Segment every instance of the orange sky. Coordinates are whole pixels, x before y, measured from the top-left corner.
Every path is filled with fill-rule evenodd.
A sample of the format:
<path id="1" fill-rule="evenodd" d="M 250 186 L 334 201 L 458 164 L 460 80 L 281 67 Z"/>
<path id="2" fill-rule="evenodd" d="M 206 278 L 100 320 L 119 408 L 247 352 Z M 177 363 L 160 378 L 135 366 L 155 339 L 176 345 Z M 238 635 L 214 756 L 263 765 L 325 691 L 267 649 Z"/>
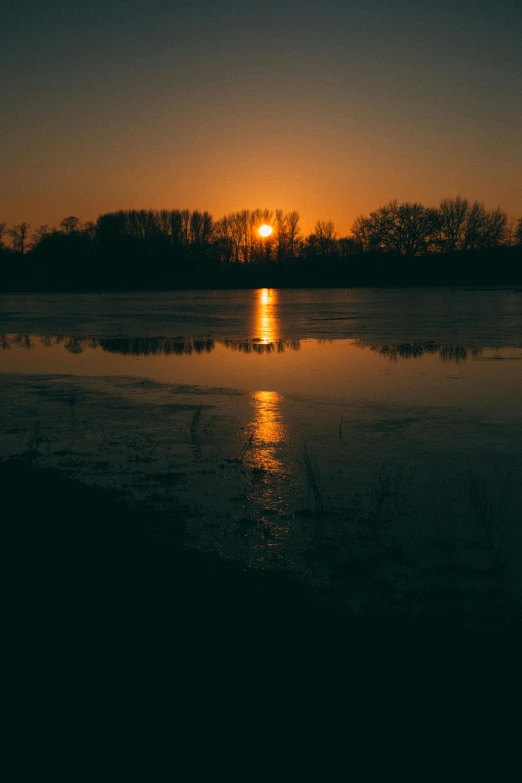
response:
<path id="1" fill-rule="evenodd" d="M 58 0 L 22 0 L 0 12 L 4 67 L 1 80 L 0 221 L 55 225 L 68 214 L 88 221 L 107 211 L 136 208 L 207 209 L 217 218 L 230 211 L 268 207 L 300 211 L 305 234 L 317 220 L 333 220 L 340 235 L 348 233 L 354 218 L 392 200 L 418 200 L 427 205 L 458 194 L 485 202 L 488 209 L 499 206 L 517 218 L 522 215 L 522 101 L 521 6 L 514 0 L 503 0 L 501 14 L 483 0 L 429 4 L 398 0 L 397 4 L 352 2 L 291 0 L 252 5 L 231 0 L 197 0 L 180 7 L 154 0 L 146 7 L 137 0 L 93 0 L 88 8 Z"/>
<path id="2" fill-rule="evenodd" d="M 0 216 L 10 224 L 26 220 L 35 228 L 42 224 L 57 225 L 65 215 L 74 214 L 84 220 L 92 220 L 105 211 L 134 208 L 176 208 L 207 209 L 217 218 L 228 212 L 246 208 L 266 207 L 300 211 L 303 232 L 310 232 L 316 219 L 333 220 L 340 235 L 348 233 L 355 216 L 368 212 L 393 198 L 401 200 L 418 200 L 434 206 L 443 197 L 459 194 L 485 201 L 487 207 L 500 206 L 514 216 L 522 215 L 519 180 L 510 175 L 509 168 L 501 163 L 477 171 L 468 158 L 442 169 L 438 160 L 431 162 L 420 154 L 403 159 L 384 147 L 375 155 L 375 147 L 369 142 L 345 151 L 333 147 L 331 154 L 322 156 L 310 146 L 305 155 L 311 161 L 304 171 L 299 157 L 285 156 L 283 162 L 250 160 L 245 149 L 239 178 L 234 161 L 238 148 L 211 155 L 208 167 L 213 173 L 212 179 L 200 172 L 195 173 L 190 163 L 148 158 L 147 163 L 130 168 L 123 162 L 104 172 L 102 168 L 93 175 L 91 167 L 78 164 L 57 172 L 52 161 L 39 165 L 39 179 L 31 178 L 31 160 L 26 162 L 19 177 L 11 182 L 8 198 L 0 200 Z"/>

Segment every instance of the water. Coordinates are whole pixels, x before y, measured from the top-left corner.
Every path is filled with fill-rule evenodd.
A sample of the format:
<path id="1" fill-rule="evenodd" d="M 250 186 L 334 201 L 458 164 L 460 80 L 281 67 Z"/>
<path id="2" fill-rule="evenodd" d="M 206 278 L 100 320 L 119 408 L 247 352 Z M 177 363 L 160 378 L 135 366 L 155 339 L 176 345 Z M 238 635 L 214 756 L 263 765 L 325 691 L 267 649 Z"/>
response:
<path id="1" fill-rule="evenodd" d="M 185 292 L 166 294 L 55 295 L 1 296 L 2 455 L 31 452 L 43 464 L 56 465 L 89 481 L 114 487 L 188 520 L 186 545 L 219 552 L 257 568 L 284 567 L 343 592 L 355 606 L 366 608 L 387 601 L 404 603 L 456 573 L 464 592 L 474 593 L 486 572 L 509 574 L 509 591 L 520 593 L 519 526 L 522 417 L 522 293 L 517 290 L 358 290 Z"/>
<path id="2" fill-rule="evenodd" d="M 354 289 L 284 290 L 275 292 L 264 289 L 260 291 L 196 291 L 154 294 L 84 294 L 0 295 L 0 332 L 59 334 L 77 337 L 155 337 L 217 339 L 259 337 L 263 318 L 268 319 L 273 338 L 288 340 L 311 338 L 322 339 L 356 339 L 373 341 L 377 344 L 416 342 L 434 342 L 449 345 L 505 346 L 522 347 L 522 330 L 521 291 L 512 289 Z"/>

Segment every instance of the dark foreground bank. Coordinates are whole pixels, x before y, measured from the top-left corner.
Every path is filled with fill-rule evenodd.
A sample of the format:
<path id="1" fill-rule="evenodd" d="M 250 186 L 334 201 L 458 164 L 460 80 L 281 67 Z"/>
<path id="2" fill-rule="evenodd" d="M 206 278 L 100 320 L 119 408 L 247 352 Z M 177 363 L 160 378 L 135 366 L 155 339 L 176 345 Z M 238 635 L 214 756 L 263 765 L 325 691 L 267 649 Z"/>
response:
<path id="1" fill-rule="evenodd" d="M 519 617 L 464 617 L 455 613 L 371 620 L 353 617 L 283 574 L 257 574 L 208 556 L 180 551 L 181 520 L 144 509 L 131 509 L 109 492 L 86 486 L 23 461 L 0 462 L 3 626 L 7 719 L 1 743 L 17 767 L 11 781 L 31 774 L 32 780 L 249 781 L 511 781 L 520 780 L 521 695 Z"/>

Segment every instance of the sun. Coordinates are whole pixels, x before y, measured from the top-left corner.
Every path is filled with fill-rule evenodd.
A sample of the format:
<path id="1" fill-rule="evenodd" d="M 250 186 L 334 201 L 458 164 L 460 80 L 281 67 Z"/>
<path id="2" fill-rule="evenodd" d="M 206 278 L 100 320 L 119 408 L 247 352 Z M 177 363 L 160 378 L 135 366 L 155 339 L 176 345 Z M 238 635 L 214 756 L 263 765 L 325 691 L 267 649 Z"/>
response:
<path id="1" fill-rule="evenodd" d="M 272 233 L 273 229 L 270 225 L 264 224 L 258 229 L 260 236 L 265 238 L 269 237 Z"/>

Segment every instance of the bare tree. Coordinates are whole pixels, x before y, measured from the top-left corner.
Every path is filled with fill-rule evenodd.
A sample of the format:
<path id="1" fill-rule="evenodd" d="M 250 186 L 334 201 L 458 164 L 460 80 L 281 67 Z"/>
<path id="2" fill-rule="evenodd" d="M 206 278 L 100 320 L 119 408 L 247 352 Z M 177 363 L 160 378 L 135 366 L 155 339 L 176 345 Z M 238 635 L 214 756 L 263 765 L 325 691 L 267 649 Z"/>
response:
<path id="1" fill-rule="evenodd" d="M 13 249 L 17 252 L 24 254 L 27 248 L 28 240 L 28 234 L 31 226 L 25 222 L 14 226 L 8 233 L 12 237 L 13 245 Z"/>
<path id="2" fill-rule="evenodd" d="M 231 213 L 227 217 L 227 228 L 230 237 L 232 248 L 232 260 L 236 262 L 243 263 L 250 261 L 250 256 L 248 244 L 248 236 L 249 214 L 248 210 L 244 210 L 239 212 Z"/>
<path id="3" fill-rule="evenodd" d="M 212 216 L 207 211 L 203 212 L 196 211 L 191 212 L 190 221 L 190 239 L 191 243 L 200 245 L 207 244 L 211 238 L 213 230 L 213 223 Z"/>
<path id="4" fill-rule="evenodd" d="M 354 237 L 342 237 L 337 240 L 338 253 L 340 257 L 345 259 L 355 255 L 359 249 L 357 241 Z"/>
<path id="5" fill-rule="evenodd" d="M 86 221 L 83 226 L 83 232 L 90 240 L 94 240 L 96 231 L 96 224 L 92 221 Z"/>
<path id="6" fill-rule="evenodd" d="M 372 229 L 372 221 L 367 216 L 361 215 L 355 219 L 351 229 L 354 239 L 360 250 L 367 252 L 378 249 L 379 244 Z"/>
<path id="7" fill-rule="evenodd" d="M 7 228 L 7 224 L 4 222 L 0 222 L 0 247 L 4 246 L 3 245 L 3 238 L 8 232 Z"/>
<path id="8" fill-rule="evenodd" d="M 480 248 L 493 248 L 503 244 L 507 240 L 508 232 L 508 218 L 506 213 L 499 208 L 487 212 L 483 223 L 479 242 Z"/>
<path id="9" fill-rule="evenodd" d="M 94 228 L 94 235 L 99 236 L 127 237 L 135 239 L 155 241 L 168 240 L 174 247 L 186 247 L 193 243 L 202 244 L 210 242 L 214 229 L 213 217 L 207 212 L 185 210 L 133 210 L 110 213 L 100 216 Z M 93 235 L 93 224 L 86 223 L 82 230 L 90 236 Z"/>
<path id="10" fill-rule="evenodd" d="M 469 204 L 467 199 L 458 196 L 455 198 L 446 198 L 441 200 L 439 207 L 439 248 L 445 252 L 453 252 L 462 249 L 469 211 Z"/>
<path id="11" fill-rule="evenodd" d="M 228 262 L 234 260 L 234 249 L 229 216 L 225 216 L 216 222 L 214 229 L 214 237 L 217 243 L 220 253 L 221 259 Z"/>
<path id="12" fill-rule="evenodd" d="M 71 215 L 71 216 L 66 217 L 61 221 L 60 226 L 65 234 L 72 234 L 76 232 L 81 230 L 81 223 L 80 219 L 76 217 Z"/>
<path id="13" fill-rule="evenodd" d="M 508 237 L 508 223 L 506 213 L 499 209 L 487 211 L 482 203 L 476 201 L 470 204 L 467 199 L 457 196 L 455 199 L 442 199 L 438 209 L 428 208 L 417 202 L 406 202 L 399 204 L 396 200 L 391 202 L 366 216 L 358 216 L 352 227 L 352 233 L 360 248 L 365 251 L 380 249 L 410 256 L 416 256 L 434 249 L 450 252 L 492 248 L 504 243 Z"/>
<path id="14" fill-rule="evenodd" d="M 379 249 L 396 252 L 405 255 L 415 256 L 425 252 L 433 242 L 437 223 L 437 214 L 435 210 L 428 208 L 417 202 L 407 202 L 400 204 L 396 201 L 391 201 L 386 205 L 371 213 L 369 218 L 358 218 L 355 225 L 355 229 L 370 249 Z"/>
<path id="15" fill-rule="evenodd" d="M 190 242 L 190 229 L 191 215 L 188 209 L 182 210 L 173 210 L 170 214 L 170 234 L 172 243 L 176 246 L 181 247 L 187 246 Z"/>
<path id="16" fill-rule="evenodd" d="M 272 225 L 273 229 L 276 225 L 273 211 L 266 209 L 256 209 L 254 210 L 244 210 L 229 214 L 216 223 L 215 230 L 215 237 L 226 251 L 230 260 L 234 262 L 247 263 L 272 257 L 274 239 L 270 237 L 263 239 L 257 231 L 262 224 Z"/>
<path id="17" fill-rule="evenodd" d="M 466 221 L 464 231 L 462 250 L 476 250 L 480 245 L 480 240 L 486 218 L 486 210 L 482 203 L 475 201 L 470 206 L 466 217 Z"/>
<path id="18" fill-rule="evenodd" d="M 427 208 L 418 202 L 412 203 L 407 202 L 399 206 L 397 215 L 401 240 L 400 252 L 406 255 L 415 256 L 426 252 L 430 247 L 433 242 L 438 222 L 438 215 L 437 211 L 431 208 Z"/>
<path id="19" fill-rule="evenodd" d="M 287 212 L 288 242 L 289 255 L 291 259 L 295 258 L 301 241 L 301 230 L 299 225 L 300 215 L 298 211 Z"/>
<path id="20" fill-rule="evenodd" d="M 483 204 L 477 201 L 470 203 L 466 198 L 458 197 L 442 199 L 439 206 L 438 245 L 443 252 L 466 251 L 497 247 L 507 241 L 509 237 L 507 214 L 498 208 L 488 212 Z"/>
<path id="21" fill-rule="evenodd" d="M 285 258 L 288 252 L 289 240 L 289 234 L 288 217 L 282 209 L 275 209 L 275 216 L 276 237 L 277 255 L 277 259 L 280 263 Z"/>
<path id="22" fill-rule="evenodd" d="M 518 245 L 522 245 L 522 217 L 517 220 L 513 235 L 515 244 Z"/>
<path id="23" fill-rule="evenodd" d="M 252 210 L 249 214 L 248 235 L 248 242 L 250 253 L 250 261 L 271 261 L 278 249 L 277 220 L 274 212 L 268 208 Z M 268 237 L 262 237 L 259 233 L 259 228 L 263 225 L 270 225 L 274 232 Z M 284 244 L 284 235 L 281 240 Z M 282 221 L 284 225 L 284 215 Z M 282 229 L 284 233 L 283 225 Z"/>
<path id="24" fill-rule="evenodd" d="M 320 253 L 327 254 L 332 252 L 336 244 L 337 236 L 333 221 L 326 221 L 318 220 L 315 225 L 313 230 L 309 238 L 313 246 L 315 246 Z"/>
<path id="25" fill-rule="evenodd" d="M 34 247 L 40 243 L 45 237 L 50 236 L 51 230 L 47 224 L 44 224 L 34 231 L 32 238 L 31 246 Z"/>

